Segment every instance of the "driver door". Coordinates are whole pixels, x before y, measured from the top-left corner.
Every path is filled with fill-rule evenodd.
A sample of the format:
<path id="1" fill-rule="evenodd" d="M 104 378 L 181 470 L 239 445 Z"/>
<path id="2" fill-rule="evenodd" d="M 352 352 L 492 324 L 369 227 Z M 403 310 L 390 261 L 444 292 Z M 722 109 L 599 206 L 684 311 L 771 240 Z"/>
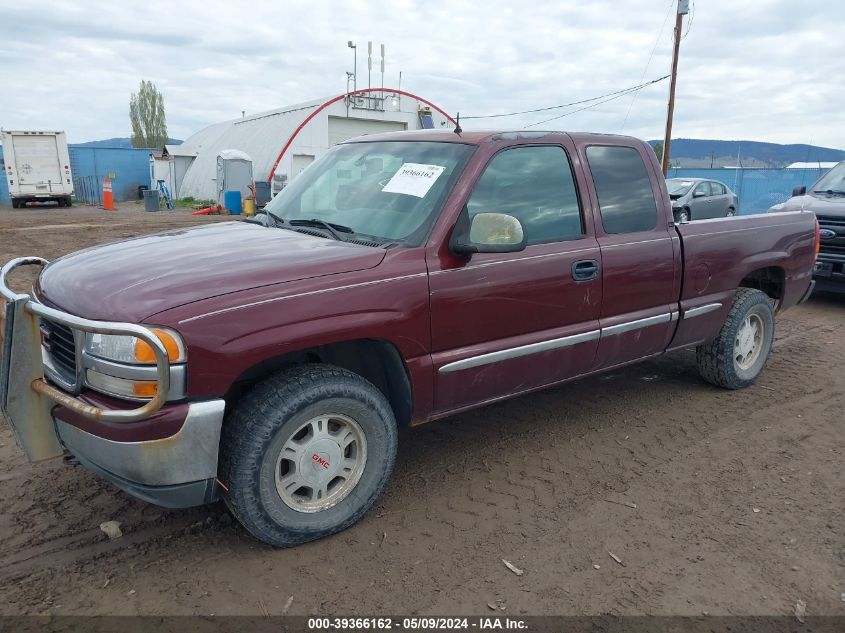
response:
<path id="1" fill-rule="evenodd" d="M 493 156 L 476 182 L 462 211 L 467 221 L 480 212 L 502 212 L 520 219 L 527 243 L 524 251 L 512 253 L 475 253 L 468 259 L 441 257 L 433 250 L 428 252 L 432 333 L 432 354 L 435 376 L 435 412 L 448 412 L 513 395 L 579 375 L 590 369 L 597 350 L 602 289 L 600 249 L 579 199 L 577 181 L 573 167 L 574 148 L 557 145 L 526 145 L 506 148 Z"/>

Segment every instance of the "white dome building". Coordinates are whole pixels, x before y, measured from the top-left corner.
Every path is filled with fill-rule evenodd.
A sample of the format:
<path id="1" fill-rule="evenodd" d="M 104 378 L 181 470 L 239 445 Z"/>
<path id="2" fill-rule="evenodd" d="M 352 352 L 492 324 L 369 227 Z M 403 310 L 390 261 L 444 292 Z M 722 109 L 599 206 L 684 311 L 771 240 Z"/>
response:
<path id="1" fill-rule="evenodd" d="M 167 145 L 163 159 L 172 161 L 177 166 L 169 171 L 172 175 L 169 185 L 177 198 L 216 199 L 217 156 L 222 150 L 241 150 L 253 160 L 252 170 L 256 182 L 270 182 L 272 195 L 282 189 L 300 172 L 334 145 L 350 138 L 368 134 L 429 128 L 443 129 L 456 123 L 446 112 L 429 101 L 410 93 L 391 89 L 367 88 L 329 98 L 298 104 L 212 125 L 194 134 L 180 146 Z"/>

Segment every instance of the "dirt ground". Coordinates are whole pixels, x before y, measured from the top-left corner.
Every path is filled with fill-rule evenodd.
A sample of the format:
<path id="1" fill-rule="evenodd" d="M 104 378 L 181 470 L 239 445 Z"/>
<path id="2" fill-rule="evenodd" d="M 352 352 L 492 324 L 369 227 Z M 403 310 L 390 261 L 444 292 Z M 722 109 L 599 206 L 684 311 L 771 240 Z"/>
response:
<path id="1" fill-rule="evenodd" d="M 773 357 L 758 384 L 746 390 L 728 393 L 700 381 L 689 351 L 402 432 L 396 470 L 386 496 L 362 522 L 340 535 L 291 550 L 273 550 L 251 539 L 220 505 L 180 511 L 163 510 L 137 501 L 82 468 L 56 461 L 29 466 L 3 422 L 0 432 L 0 614 L 281 614 L 291 598 L 288 614 L 489 614 L 488 602 L 510 614 L 701 614 L 788 615 L 802 599 L 808 615 L 845 614 L 845 425 L 845 297 L 820 295 L 780 316 Z M 186 212 L 147 214 L 131 203 L 115 213 L 89 208 L 0 211 L 0 262 L 22 255 L 55 256 L 97 243 L 220 218 L 193 218 Z M 108 519 L 121 522 L 124 537 L 110 542 L 97 526 Z M 521 577 L 508 570 L 502 558 L 525 571 Z"/>

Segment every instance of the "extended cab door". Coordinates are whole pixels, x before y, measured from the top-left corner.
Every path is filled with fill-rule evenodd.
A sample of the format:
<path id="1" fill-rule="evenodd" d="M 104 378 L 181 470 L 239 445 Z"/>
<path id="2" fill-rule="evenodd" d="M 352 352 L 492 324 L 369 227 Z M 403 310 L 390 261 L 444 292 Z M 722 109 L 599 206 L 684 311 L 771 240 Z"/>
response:
<path id="1" fill-rule="evenodd" d="M 521 221 L 529 245 L 521 252 L 503 254 L 483 253 L 464 260 L 448 251 L 448 238 L 431 247 L 427 254 L 430 277 L 433 367 L 435 374 L 435 415 L 508 396 L 579 375 L 591 369 L 597 348 L 601 299 L 601 256 L 590 216 L 585 214 L 578 192 L 584 185 L 572 144 L 567 138 L 554 145 L 522 145 L 485 149 L 491 155 L 470 192 L 455 206 L 469 219 L 478 212 L 499 212 L 513 215 Z"/>
<path id="2" fill-rule="evenodd" d="M 644 144 L 627 145 L 624 139 L 610 139 L 606 144 L 581 147 L 594 187 L 591 193 L 594 199 L 596 232 L 602 255 L 603 297 L 601 312 L 601 338 L 594 368 L 606 368 L 656 354 L 665 350 L 677 321 L 680 280 L 680 244 L 671 219 L 668 197 L 659 185 L 656 157 L 644 153 L 653 151 Z"/>

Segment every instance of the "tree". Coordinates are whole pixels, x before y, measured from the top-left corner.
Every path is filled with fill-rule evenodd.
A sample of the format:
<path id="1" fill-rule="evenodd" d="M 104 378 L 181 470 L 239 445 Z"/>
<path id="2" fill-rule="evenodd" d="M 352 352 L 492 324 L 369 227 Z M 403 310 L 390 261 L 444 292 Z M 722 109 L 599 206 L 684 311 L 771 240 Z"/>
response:
<path id="1" fill-rule="evenodd" d="M 132 93 L 130 100 L 130 120 L 132 128 L 132 146 L 138 148 L 161 148 L 167 143 L 168 137 L 163 99 L 162 95 L 151 81 L 141 80 L 138 93 Z"/>
<path id="2" fill-rule="evenodd" d="M 659 141 L 654 144 L 653 149 L 658 159 L 658 163 L 662 163 L 664 148 L 664 143 L 661 141 Z"/>

